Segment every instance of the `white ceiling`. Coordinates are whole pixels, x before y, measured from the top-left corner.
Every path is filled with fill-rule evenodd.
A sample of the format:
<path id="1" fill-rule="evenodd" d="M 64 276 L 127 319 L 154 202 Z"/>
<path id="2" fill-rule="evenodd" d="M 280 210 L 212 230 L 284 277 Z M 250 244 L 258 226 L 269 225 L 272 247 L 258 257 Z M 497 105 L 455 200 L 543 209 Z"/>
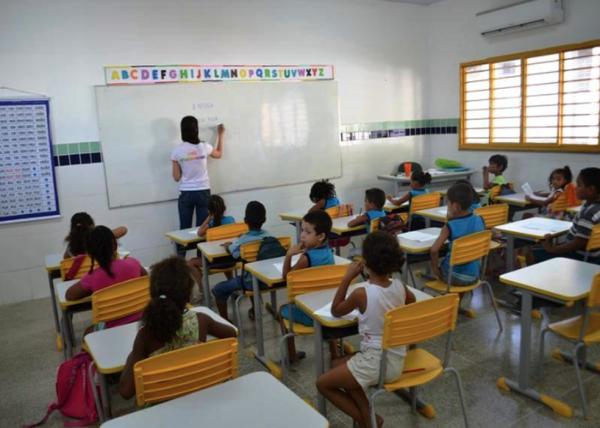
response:
<path id="1" fill-rule="evenodd" d="M 423 5 L 429 5 L 443 0 L 386 0 L 388 1 L 402 3 L 407 3 Z"/>

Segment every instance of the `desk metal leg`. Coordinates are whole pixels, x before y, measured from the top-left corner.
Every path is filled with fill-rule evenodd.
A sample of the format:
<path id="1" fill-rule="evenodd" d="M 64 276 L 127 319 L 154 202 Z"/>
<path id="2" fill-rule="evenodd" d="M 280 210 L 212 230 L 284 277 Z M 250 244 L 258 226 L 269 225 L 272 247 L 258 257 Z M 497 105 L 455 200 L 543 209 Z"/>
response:
<path id="1" fill-rule="evenodd" d="M 258 360 L 264 363 L 264 349 L 262 315 L 262 308 L 260 296 L 260 291 L 258 281 L 256 277 L 252 275 L 253 293 L 254 306 L 255 318 L 256 340 L 257 353 L 256 356 Z"/>
<path id="2" fill-rule="evenodd" d="M 511 235 L 505 235 L 506 237 L 507 259 L 507 272 L 510 272 L 514 270 L 514 258 L 515 260 L 514 251 L 514 237 Z"/>
<path id="3" fill-rule="evenodd" d="M 321 324 L 316 320 L 314 320 L 314 326 L 315 332 L 314 337 L 316 378 L 318 379 L 320 375 L 324 373 L 324 364 L 323 341 L 323 333 Z M 327 412 L 325 399 L 317 389 L 317 408 L 320 413 L 325 417 L 327 416 Z"/>
<path id="4" fill-rule="evenodd" d="M 531 318 L 532 296 L 528 291 L 521 289 L 521 331 L 520 348 L 519 371 L 519 376 L 517 381 L 502 377 L 498 379 L 497 386 L 507 391 L 511 390 L 519 393 L 546 405 L 559 414 L 566 417 L 571 417 L 573 412 L 570 406 L 554 398 L 538 392 L 530 386 L 531 343 Z"/>
<path id="5" fill-rule="evenodd" d="M 55 290 L 53 280 L 54 279 L 52 273 L 48 272 L 48 276 L 50 291 L 51 300 L 52 306 L 55 325 L 57 337 L 57 342 L 58 342 L 60 336 L 62 340 L 60 323 L 57 305 Z M 60 351 L 62 347 L 57 343 L 57 349 Z"/>
<path id="6" fill-rule="evenodd" d="M 100 383 L 101 398 L 102 402 L 104 416 L 106 419 L 110 419 L 112 417 L 111 412 L 110 393 L 109 395 L 107 380 L 105 375 L 99 373 Z"/>
<path id="7" fill-rule="evenodd" d="M 70 314 L 68 310 L 62 310 L 61 322 L 62 324 L 61 333 L 64 346 L 63 347 L 63 353 L 65 360 L 71 358 L 73 355 L 73 344 L 72 340 L 73 334 L 73 329 Z"/>
<path id="8" fill-rule="evenodd" d="M 204 300 L 205 306 L 210 308 L 210 301 L 211 301 L 210 297 L 209 274 L 209 266 L 208 261 L 203 252 L 202 255 L 202 262 L 203 280 Z"/>
<path id="9" fill-rule="evenodd" d="M 301 220 L 297 220 L 295 221 L 296 235 L 296 242 L 297 244 L 300 243 L 301 227 Z"/>

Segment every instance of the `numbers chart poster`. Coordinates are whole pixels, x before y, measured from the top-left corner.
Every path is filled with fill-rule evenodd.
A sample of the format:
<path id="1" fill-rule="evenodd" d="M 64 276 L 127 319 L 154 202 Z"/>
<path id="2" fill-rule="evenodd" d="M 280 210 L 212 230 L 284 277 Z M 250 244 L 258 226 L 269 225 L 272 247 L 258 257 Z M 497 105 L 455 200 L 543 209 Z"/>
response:
<path id="1" fill-rule="evenodd" d="M 52 145 L 49 121 L 49 100 L 0 100 L 0 224 L 5 223 L 56 217 L 60 216 L 52 157 Z"/>

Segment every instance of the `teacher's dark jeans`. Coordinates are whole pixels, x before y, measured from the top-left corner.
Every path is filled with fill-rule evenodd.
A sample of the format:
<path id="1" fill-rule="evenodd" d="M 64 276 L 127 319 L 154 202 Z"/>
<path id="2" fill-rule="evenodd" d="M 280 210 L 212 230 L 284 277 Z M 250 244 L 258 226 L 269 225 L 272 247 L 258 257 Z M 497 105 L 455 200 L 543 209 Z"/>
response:
<path id="1" fill-rule="evenodd" d="M 197 191 L 181 191 L 178 200 L 178 206 L 180 225 L 180 229 L 186 229 L 192 227 L 192 223 L 194 211 L 196 212 L 196 226 L 199 227 L 208 215 L 208 202 L 210 195 L 210 190 L 199 190 Z M 182 257 L 185 257 L 186 248 L 180 245 L 177 245 L 177 254 Z"/>

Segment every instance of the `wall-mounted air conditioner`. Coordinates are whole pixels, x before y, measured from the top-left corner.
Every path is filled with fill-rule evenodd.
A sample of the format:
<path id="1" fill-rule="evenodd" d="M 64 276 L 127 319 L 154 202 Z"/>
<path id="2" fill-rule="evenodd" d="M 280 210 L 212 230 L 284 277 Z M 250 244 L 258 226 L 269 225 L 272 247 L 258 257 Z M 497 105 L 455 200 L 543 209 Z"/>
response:
<path id="1" fill-rule="evenodd" d="M 560 23 L 564 21 L 564 13 L 562 0 L 524 0 L 512 4 L 480 12 L 475 15 L 480 33 L 484 36 L 493 36 L 545 26 Z"/>

